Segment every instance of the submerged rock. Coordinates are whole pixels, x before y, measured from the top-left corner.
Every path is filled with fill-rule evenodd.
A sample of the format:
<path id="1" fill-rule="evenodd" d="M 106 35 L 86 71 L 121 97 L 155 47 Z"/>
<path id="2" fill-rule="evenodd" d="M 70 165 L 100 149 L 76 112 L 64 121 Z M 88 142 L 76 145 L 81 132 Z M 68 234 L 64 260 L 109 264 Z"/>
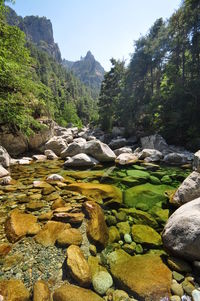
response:
<path id="1" fill-rule="evenodd" d="M 185 258 L 191 261 L 200 260 L 200 218 L 199 220 L 200 212 L 200 197 L 188 203 L 183 205 L 174 212 L 170 217 L 164 229 L 162 234 L 163 244 L 166 249 L 171 253 L 179 257 Z"/>
<path id="2" fill-rule="evenodd" d="M 24 301 L 30 301 L 30 296 L 29 292 L 24 285 L 20 280 L 11 279 L 9 280 L 0 280 L 0 298 L 1 296 L 3 297 L 2 301 L 17 301 L 15 300 Z"/>
<path id="3" fill-rule="evenodd" d="M 132 234 L 133 240 L 137 243 L 138 243 L 151 246 L 161 246 L 162 244 L 161 236 L 152 228 L 146 225 L 133 225 L 132 228 Z"/>
<path id="4" fill-rule="evenodd" d="M 85 258 L 83 253 L 79 247 L 74 245 L 71 245 L 67 250 L 67 266 L 69 267 L 70 271 L 71 274 L 75 281 L 81 286 L 85 287 L 89 287 L 92 278 L 91 277 L 91 273 L 90 268 Z"/>
<path id="5" fill-rule="evenodd" d="M 104 295 L 109 288 L 113 285 L 113 281 L 111 275 L 106 271 L 99 271 L 92 277 L 92 281 L 93 287 L 95 291 L 96 292 L 101 295 Z"/>
<path id="6" fill-rule="evenodd" d="M 158 255 L 147 255 L 131 256 L 121 250 L 119 252 L 118 250 L 108 255 L 110 256 L 109 260 L 110 264 L 111 272 L 113 276 L 121 287 L 125 287 L 127 291 L 134 295 L 137 299 L 143 300 L 152 301 L 150 300 L 158 301 L 165 296 L 169 298 L 170 294 L 171 281 L 172 277 L 171 271 L 166 266 Z"/>
<path id="7" fill-rule="evenodd" d="M 48 285 L 45 281 L 41 280 L 39 280 L 34 284 L 33 293 L 33 301 L 50 301 L 51 295 Z"/>
<path id="8" fill-rule="evenodd" d="M 95 301 L 101 301 L 105 300 L 103 299 L 95 293 L 93 291 L 72 285 L 68 284 L 64 284 L 66 285 L 63 285 L 57 289 L 55 291 L 53 294 L 53 301 Z M 78 300 L 77 298 L 78 296 Z"/>
<path id="9" fill-rule="evenodd" d="M 87 234 L 89 238 L 90 239 L 96 244 L 101 247 L 105 247 L 107 244 L 109 238 L 108 229 L 105 220 L 103 212 L 100 206 L 94 202 L 89 201 L 84 204 L 87 212 L 89 216 L 89 220 L 87 224 Z"/>

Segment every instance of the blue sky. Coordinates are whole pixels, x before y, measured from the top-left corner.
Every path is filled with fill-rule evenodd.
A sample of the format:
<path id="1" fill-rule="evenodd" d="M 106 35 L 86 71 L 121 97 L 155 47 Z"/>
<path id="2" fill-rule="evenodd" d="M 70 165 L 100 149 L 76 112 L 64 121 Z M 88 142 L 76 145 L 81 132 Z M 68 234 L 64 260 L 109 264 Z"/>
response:
<path id="1" fill-rule="evenodd" d="M 146 34 L 148 30 L 155 20 L 160 17 L 167 18 L 179 7 L 181 0 L 88 0 L 16 0 L 16 4 L 12 6 L 18 14 L 22 16 L 31 15 L 45 16 L 52 21 L 55 41 L 59 44 L 63 58 L 74 61 L 85 55 L 88 50 L 91 50 L 95 57 L 103 66 L 107 70 L 109 70 L 110 64 L 110 58 L 129 60 L 130 56 L 134 49 L 133 46 L 134 40 L 138 39 L 140 35 Z"/>

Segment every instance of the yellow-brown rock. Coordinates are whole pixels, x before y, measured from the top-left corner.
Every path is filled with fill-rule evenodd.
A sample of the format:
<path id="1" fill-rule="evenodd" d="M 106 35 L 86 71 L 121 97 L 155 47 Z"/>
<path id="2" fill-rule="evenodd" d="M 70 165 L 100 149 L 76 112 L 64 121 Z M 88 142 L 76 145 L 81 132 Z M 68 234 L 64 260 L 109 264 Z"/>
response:
<path id="1" fill-rule="evenodd" d="M 104 218 L 104 214 L 101 208 L 97 203 L 91 201 L 87 201 L 84 205 L 87 212 L 89 216 L 89 220 L 87 224 L 87 232 L 88 238 L 94 242 L 97 246 L 104 247 L 106 246 L 109 238 L 108 229 Z"/>
<path id="2" fill-rule="evenodd" d="M 110 265 L 112 274 L 121 287 L 126 287 L 128 291 L 134 295 L 139 296 L 139 299 L 147 301 L 159 301 L 165 297 L 169 298 L 172 276 L 171 272 L 158 255 L 149 254 L 136 256 L 131 256 L 127 257 L 126 253 L 121 250 L 113 252 L 114 253 L 110 255 L 111 259 Z"/>
<path id="3" fill-rule="evenodd" d="M 48 286 L 46 282 L 41 280 L 40 280 L 36 282 L 34 286 L 33 293 L 33 301 L 50 301 L 50 291 Z"/>
<path id="4" fill-rule="evenodd" d="M 44 213 L 39 216 L 38 215 L 38 220 L 41 221 L 46 221 L 51 220 L 53 216 L 53 212 L 51 211 L 47 211 L 49 212 Z"/>
<path id="5" fill-rule="evenodd" d="M 79 287 L 72 285 L 64 285 L 57 289 L 56 289 L 53 295 L 53 301 L 102 301 L 104 300 L 91 290 Z"/>
<path id="6" fill-rule="evenodd" d="M 31 214 L 26 214 L 19 211 L 21 210 L 16 209 L 11 212 L 10 217 L 6 220 L 5 227 L 6 236 L 10 242 L 15 242 L 17 241 L 26 235 L 33 235 L 37 234 L 40 230 L 40 226 L 37 222 L 37 217 Z"/>
<path id="7" fill-rule="evenodd" d="M 60 196 L 58 199 L 54 201 L 51 207 L 52 210 L 54 210 L 58 208 L 63 207 L 65 206 L 65 202 Z"/>
<path id="8" fill-rule="evenodd" d="M 11 251 L 12 247 L 13 246 L 7 243 L 1 243 L 0 246 L 0 258 L 5 256 Z"/>
<path id="9" fill-rule="evenodd" d="M 101 271 L 107 271 L 105 267 L 103 267 L 100 263 L 100 259 L 98 257 L 94 256 L 89 256 L 88 261 L 89 266 L 91 271 L 92 277 L 97 273 Z"/>
<path id="10" fill-rule="evenodd" d="M 0 281 L 0 296 L 4 297 L 3 298 L 3 301 L 30 301 L 30 297 L 29 292 L 24 285 L 20 280 L 16 280 L 12 279 L 10 280 L 4 280 Z"/>
<path id="11" fill-rule="evenodd" d="M 81 245 L 83 239 L 82 235 L 78 229 L 74 228 L 68 228 L 70 229 L 66 229 L 60 233 L 57 239 L 57 243 L 61 246 L 77 245 Z"/>
<path id="12" fill-rule="evenodd" d="M 77 212 L 77 213 L 62 211 L 61 210 L 58 212 L 59 211 L 55 212 L 54 210 L 53 216 L 57 219 L 55 220 L 58 220 L 74 224 L 79 224 L 83 221 L 84 217 L 84 214 L 81 212 Z M 59 209 L 61 208 L 57 208 Z"/>
<path id="13" fill-rule="evenodd" d="M 111 185 L 94 183 L 76 183 L 68 185 L 67 189 L 70 190 L 78 192 L 86 196 L 91 198 L 100 203 L 104 200 L 105 203 L 119 203 L 119 205 L 122 201 L 122 193 L 119 188 L 116 187 Z"/>
<path id="14" fill-rule="evenodd" d="M 91 281 L 91 272 L 87 261 L 85 258 L 83 253 L 79 247 L 74 245 L 71 245 L 67 250 L 67 266 L 69 267 L 71 274 L 74 279 L 80 286 L 87 287 L 90 285 Z"/>
<path id="15" fill-rule="evenodd" d="M 68 224 L 63 223 L 54 221 L 48 221 L 44 227 L 38 232 L 38 234 L 34 237 L 36 241 L 37 242 L 47 247 L 48 246 L 54 245 L 60 233 L 66 229 L 70 228 L 71 226 Z"/>

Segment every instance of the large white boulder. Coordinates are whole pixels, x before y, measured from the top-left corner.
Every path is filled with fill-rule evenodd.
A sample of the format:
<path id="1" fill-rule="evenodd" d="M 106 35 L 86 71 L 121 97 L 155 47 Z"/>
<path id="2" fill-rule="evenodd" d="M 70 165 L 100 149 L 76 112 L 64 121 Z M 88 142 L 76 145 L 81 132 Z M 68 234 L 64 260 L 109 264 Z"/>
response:
<path id="1" fill-rule="evenodd" d="M 50 140 L 46 142 L 45 147 L 46 149 L 50 149 L 51 150 L 58 156 L 60 156 L 61 152 L 68 146 L 67 144 L 62 137 L 59 137 L 55 136 L 50 139 Z"/>
<path id="2" fill-rule="evenodd" d="M 121 154 L 126 153 L 132 153 L 132 149 L 129 147 L 122 147 L 120 148 L 119 148 L 115 150 L 114 151 L 115 155 L 118 156 Z"/>
<path id="3" fill-rule="evenodd" d="M 139 157 L 139 159 L 143 159 L 141 160 L 148 158 L 150 159 L 148 160 L 154 162 L 159 161 L 163 158 L 163 154 L 159 151 L 155 149 L 144 149 L 140 152 Z"/>
<path id="4" fill-rule="evenodd" d="M 92 141 L 88 141 L 84 146 L 85 153 L 92 156 L 96 159 L 101 162 L 110 162 L 115 160 L 116 156 L 114 152 L 112 151 L 108 145 L 101 142 L 97 140 L 90 140 Z"/>
<path id="5" fill-rule="evenodd" d="M 187 177 L 179 187 L 173 197 L 172 202 L 175 204 L 180 206 L 197 198 L 200 197 L 200 173 L 194 171 Z"/>
<path id="6" fill-rule="evenodd" d="M 160 151 L 161 152 L 166 151 L 169 147 L 167 143 L 166 142 L 163 137 L 157 134 L 154 135 L 143 137 L 140 139 L 141 143 L 143 149 L 155 149 Z"/>
<path id="7" fill-rule="evenodd" d="M 61 158 L 72 157 L 78 154 L 86 152 L 85 151 L 84 147 L 85 145 L 85 141 L 84 143 L 82 142 L 72 142 L 72 143 L 68 145 L 68 147 L 61 152 Z"/>
<path id="8" fill-rule="evenodd" d="M 118 164 L 123 165 L 127 165 L 136 163 L 138 160 L 138 156 L 136 154 L 130 153 L 124 153 L 120 154 L 116 159 L 115 162 Z"/>
<path id="9" fill-rule="evenodd" d="M 78 154 L 72 157 L 68 157 L 64 164 L 64 167 L 92 167 L 98 164 L 99 162 L 95 159 L 83 153 L 79 154 Z"/>
<path id="10" fill-rule="evenodd" d="M 1 164 L 0 167 L 0 178 L 4 177 L 8 175 L 9 175 L 9 173 Z"/>
<path id="11" fill-rule="evenodd" d="M 7 151 L 4 147 L 0 146 L 0 164 L 4 167 L 6 168 L 9 167 L 10 163 L 10 159 L 11 159 Z"/>
<path id="12" fill-rule="evenodd" d="M 191 261 L 200 260 L 200 198 L 198 198 L 186 204 L 185 204 L 179 208 L 172 214 L 167 223 L 163 231 L 162 238 L 164 247 L 171 253 L 176 256 L 185 258 Z"/>

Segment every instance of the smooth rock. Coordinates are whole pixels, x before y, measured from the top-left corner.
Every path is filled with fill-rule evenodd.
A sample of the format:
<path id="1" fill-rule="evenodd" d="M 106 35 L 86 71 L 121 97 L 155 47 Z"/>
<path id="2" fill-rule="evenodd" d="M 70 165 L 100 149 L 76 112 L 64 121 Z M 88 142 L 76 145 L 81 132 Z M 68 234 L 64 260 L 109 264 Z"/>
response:
<path id="1" fill-rule="evenodd" d="M 181 284 L 177 283 L 176 280 L 173 280 L 171 287 L 171 290 L 173 294 L 178 296 L 181 297 L 183 296 L 184 292 Z"/>
<path id="2" fill-rule="evenodd" d="M 52 150 L 48 149 L 44 151 L 44 153 L 48 160 L 53 160 L 58 159 L 58 157 Z"/>
<path id="3" fill-rule="evenodd" d="M 19 209 L 16 209 L 11 212 L 10 216 L 6 221 L 5 225 L 5 229 L 6 235 L 9 241 L 14 243 L 23 237 L 27 235 L 33 235 L 37 234 L 40 230 L 40 226 L 37 222 L 37 217 L 31 214 L 22 213 Z"/>
<path id="4" fill-rule="evenodd" d="M 51 150 L 58 156 L 60 156 L 61 152 L 65 149 L 66 149 L 67 145 L 62 137 L 59 137 L 55 136 L 50 139 L 50 140 L 46 142 L 45 146 L 46 150 L 50 149 Z"/>
<path id="5" fill-rule="evenodd" d="M 92 167 L 98 164 L 99 162 L 95 159 L 94 158 L 83 153 L 82 153 L 75 155 L 76 156 L 65 158 L 67 159 L 64 164 L 64 167 Z"/>
<path id="6" fill-rule="evenodd" d="M 33 293 L 33 301 L 50 301 L 51 296 L 50 291 L 48 285 L 45 281 L 41 280 L 39 280 L 34 284 Z"/>
<path id="7" fill-rule="evenodd" d="M 192 291 L 192 295 L 193 301 L 200 301 L 200 291 L 196 289 Z"/>
<path id="8" fill-rule="evenodd" d="M 108 145 L 101 142 L 97 140 L 91 140 L 93 141 L 89 141 L 84 145 L 84 149 L 86 154 L 94 157 L 94 158 L 100 162 L 111 162 L 115 160 L 116 156 L 114 152 L 112 151 Z"/>
<path id="9" fill-rule="evenodd" d="M 64 179 L 61 175 L 57 174 L 51 174 L 51 175 L 47 177 L 47 182 L 49 182 L 54 181 L 52 182 L 56 181 L 60 181 L 63 182 L 64 180 Z"/>
<path id="10" fill-rule="evenodd" d="M 80 286 L 87 287 L 90 285 L 92 279 L 91 278 L 91 273 L 90 268 L 86 259 L 85 258 L 83 253 L 79 247 L 74 245 L 71 245 L 67 250 L 67 266 L 69 267 L 71 274 L 74 279 Z"/>
<path id="11" fill-rule="evenodd" d="M 67 148 L 61 152 L 61 158 L 72 157 L 76 155 L 81 153 L 85 153 L 84 147 L 85 143 L 81 143 L 71 142 L 73 143 L 69 144 Z"/>
<path id="12" fill-rule="evenodd" d="M 194 155 L 193 166 L 193 170 L 199 172 L 200 172 L 200 150 L 198 150 Z"/>
<path id="13" fill-rule="evenodd" d="M 1 164 L 0 167 L 0 178 L 1 178 L 5 177 L 9 175 L 9 173 Z"/>
<path id="14" fill-rule="evenodd" d="M 160 246 L 162 243 L 161 236 L 152 228 L 146 225 L 133 225 L 132 228 L 132 234 L 133 240 L 137 243 L 148 245 L 156 246 Z"/>
<path id="15" fill-rule="evenodd" d="M 30 301 L 30 296 L 29 292 L 24 285 L 20 280 L 11 279 L 9 280 L 0 280 L 0 296 L 3 297 L 2 301 Z"/>
<path id="16" fill-rule="evenodd" d="M 119 250 L 110 254 L 110 258 L 109 263 L 110 263 L 111 273 L 121 287 L 126 287 L 127 291 L 143 300 L 149 300 L 160 301 L 161 298 L 170 296 L 171 276 L 171 271 L 167 267 L 162 261 L 158 255 L 149 255 L 131 256 L 121 250 Z"/>
<path id="17" fill-rule="evenodd" d="M 195 171 L 193 171 L 183 182 L 179 187 L 173 197 L 171 202 L 176 205 L 180 206 L 197 198 L 200 197 L 200 173 Z"/>
<path id="18" fill-rule="evenodd" d="M 87 223 L 87 234 L 90 240 L 91 240 L 100 247 L 104 248 L 107 244 L 109 237 L 108 229 L 104 218 L 104 214 L 100 206 L 94 202 L 90 201 L 89 201 L 84 204 L 86 210 L 89 217 L 89 219 Z"/>
<path id="19" fill-rule="evenodd" d="M 48 158 L 44 155 L 33 155 L 33 157 L 32 158 L 37 161 L 40 162 L 46 161 L 47 159 Z"/>
<path id="20" fill-rule="evenodd" d="M 149 157 L 155 158 L 156 159 L 151 161 L 158 161 L 163 158 L 163 154 L 159 151 L 155 149 L 143 149 L 139 154 L 139 159 L 143 160 L 144 159 L 148 157 Z"/>
<path id="21" fill-rule="evenodd" d="M 164 246 L 168 251 L 176 256 L 188 259 L 189 261 L 200 260 L 200 218 L 199 220 L 200 212 L 200 198 L 196 199 L 183 205 L 174 212 L 170 217 L 163 231 L 162 236 Z"/>
<path id="22" fill-rule="evenodd" d="M 55 291 L 53 294 L 53 301 L 102 301 L 105 299 L 103 299 L 95 293 L 93 291 L 72 285 L 66 284 L 64 285 L 63 285 L 57 289 Z"/>
<path id="23" fill-rule="evenodd" d="M 118 149 L 113 150 L 115 151 L 114 152 L 117 157 L 122 154 L 125 153 L 130 153 L 131 154 L 132 153 L 132 149 L 129 147 L 122 147 Z"/>
<path id="24" fill-rule="evenodd" d="M 10 156 L 7 151 L 4 147 L 0 146 L 0 165 L 1 165 L 5 168 L 9 167 L 10 165 L 10 160 L 11 160 Z"/>
<path id="25" fill-rule="evenodd" d="M 118 164 L 123 165 L 127 165 L 136 163 L 138 160 L 138 156 L 134 154 L 130 153 L 124 153 L 120 154 L 116 159 L 115 162 Z"/>
<path id="26" fill-rule="evenodd" d="M 143 137 L 140 139 L 141 143 L 143 149 L 154 149 L 159 151 L 162 152 L 167 150 L 169 146 L 168 145 L 162 136 L 161 136 L 157 134 L 154 135 Z"/>
<path id="27" fill-rule="evenodd" d="M 62 231 L 58 236 L 57 241 L 58 245 L 63 246 L 76 245 L 80 246 L 82 242 L 83 239 L 81 234 L 79 230 L 75 228 L 70 228 Z"/>
<path id="28" fill-rule="evenodd" d="M 166 164 L 177 165 L 182 165 L 187 163 L 188 162 L 188 158 L 187 155 L 186 155 L 182 153 L 177 153 L 173 152 L 175 153 L 170 153 L 165 156 L 163 160 Z"/>
<path id="29" fill-rule="evenodd" d="M 106 271 L 99 271 L 92 277 L 92 281 L 93 287 L 95 291 L 96 292 L 101 295 L 104 295 L 109 288 L 113 285 L 113 280 L 110 274 Z"/>

